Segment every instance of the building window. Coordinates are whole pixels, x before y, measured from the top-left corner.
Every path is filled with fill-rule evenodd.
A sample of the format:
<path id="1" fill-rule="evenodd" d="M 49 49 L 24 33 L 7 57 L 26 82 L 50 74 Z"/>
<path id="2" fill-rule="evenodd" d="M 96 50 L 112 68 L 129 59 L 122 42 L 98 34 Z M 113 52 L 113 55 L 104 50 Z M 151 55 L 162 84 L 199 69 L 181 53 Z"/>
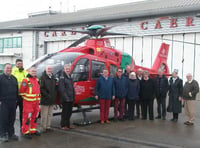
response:
<path id="1" fill-rule="evenodd" d="M 0 52 L 3 52 L 3 49 L 6 48 L 22 48 L 22 37 L 12 37 L 8 38 L 0 38 Z"/>
<path id="2" fill-rule="evenodd" d="M 12 44 L 13 43 L 12 38 L 5 38 L 4 41 L 4 48 L 12 48 L 13 47 Z"/>
<path id="3" fill-rule="evenodd" d="M 4 44 L 2 43 L 4 43 L 2 38 L 1 40 L 0 38 L 0 53 L 3 53 Z"/>
<path id="4" fill-rule="evenodd" d="M 22 48 L 22 37 L 15 37 L 17 38 L 13 38 L 13 48 Z"/>
<path id="5" fill-rule="evenodd" d="M 12 47 L 15 48 L 22 48 L 22 37 L 13 37 L 12 40 L 13 38 Z"/>

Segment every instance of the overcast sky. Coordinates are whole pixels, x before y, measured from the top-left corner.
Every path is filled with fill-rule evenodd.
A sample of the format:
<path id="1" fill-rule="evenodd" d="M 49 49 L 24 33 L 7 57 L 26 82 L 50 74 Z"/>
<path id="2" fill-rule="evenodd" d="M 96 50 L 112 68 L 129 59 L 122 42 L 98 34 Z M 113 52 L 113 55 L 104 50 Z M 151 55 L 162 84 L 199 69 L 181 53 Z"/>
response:
<path id="1" fill-rule="evenodd" d="M 71 11 L 70 12 L 74 11 L 74 9 L 78 10 L 82 9 L 98 7 L 111 5 L 118 4 L 127 3 L 131 2 L 142 1 L 143 0 L 1 0 L 0 11 L 0 22 L 4 21 L 13 20 L 24 18 L 26 18 L 29 16 L 26 14 L 34 12 L 45 11 L 49 9 L 49 6 L 51 6 L 51 9 L 53 10 L 65 12 Z"/>

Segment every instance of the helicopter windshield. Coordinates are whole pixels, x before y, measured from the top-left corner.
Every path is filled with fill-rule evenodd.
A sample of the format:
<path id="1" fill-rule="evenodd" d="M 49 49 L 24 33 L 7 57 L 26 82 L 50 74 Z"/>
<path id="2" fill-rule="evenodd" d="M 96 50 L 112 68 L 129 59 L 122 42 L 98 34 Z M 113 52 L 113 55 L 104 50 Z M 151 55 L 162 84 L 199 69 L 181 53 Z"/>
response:
<path id="1" fill-rule="evenodd" d="M 45 56 L 39 60 L 37 60 L 37 61 L 33 63 L 31 67 L 36 67 L 37 69 L 37 77 L 40 78 L 42 74 L 45 70 L 47 65 L 51 65 L 53 68 L 53 74 L 56 75 L 63 69 L 65 64 L 72 64 L 73 62 L 78 56 L 83 55 L 82 53 L 70 52 L 60 52 L 62 53 L 58 53 L 50 54 L 46 56 Z"/>

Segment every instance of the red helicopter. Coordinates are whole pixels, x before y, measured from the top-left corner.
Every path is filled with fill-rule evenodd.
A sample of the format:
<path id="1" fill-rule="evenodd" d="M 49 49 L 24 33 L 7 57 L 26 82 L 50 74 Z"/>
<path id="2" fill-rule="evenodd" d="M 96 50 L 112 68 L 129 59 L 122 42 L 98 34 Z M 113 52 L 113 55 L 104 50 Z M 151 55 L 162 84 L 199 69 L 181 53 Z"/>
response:
<path id="1" fill-rule="evenodd" d="M 36 67 L 38 72 L 36 76 L 40 77 L 42 73 L 45 69 L 46 65 L 53 65 L 54 73 L 57 77 L 62 70 L 65 64 L 71 64 L 71 74 L 74 81 L 74 86 L 76 94 L 75 99 L 74 105 L 94 105 L 99 103 L 94 97 L 94 89 L 97 78 L 101 75 L 102 69 L 107 68 L 111 77 L 114 77 L 118 67 L 125 69 L 126 65 L 130 65 L 136 72 L 138 68 L 149 71 L 151 76 L 156 76 L 158 69 L 162 68 L 167 76 L 169 74 L 169 70 L 167 65 L 167 61 L 169 46 L 168 44 L 162 43 L 154 63 L 151 69 L 135 65 L 134 59 L 129 55 L 124 52 L 115 49 L 111 47 L 109 39 L 101 37 L 112 35 L 128 35 L 126 34 L 107 32 L 112 27 L 105 27 L 97 25 L 94 25 L 83 31 L 75 31 L 75 32 L 87 34 L 87 35 L 83 37 L 71 45 L 67 48 L 55 53 L 46 55 L 44 57 L 40 58 L 33 63 L 32 66 Z M 85 41 L 85 45 L 81 47 L 76 46 Z M 59 101 L 56 102 L 59 104 Z"/>
<path id="2" fill-rule="evenodd" d="M 77 106 L 79 111 L 82 111 L 84 118 L 84 124 L 90 123 L 89 122 L 86 117 L 85 110 L 80 107 L 83 105 L 95 105 L 99 103 L 94 97 L 94 90 L 97 78 L 100 76 L 103 69 L 107 68 L 111 77 L 114 77 L 118 67 L 125 69 L 126 65 L 130 65 L 132 69 L 136 72 L 140 68 L 149 71 L 151 76 L 155 76 L 159 68 L 163 69 L 166 75 L 169 75 L 169 71 L 167 63 L 168 53 L 169 49 L 169 45 L 164 43 L 161 44 L 160 49 L 158 53 L 154 63 L 151 69 L 135 65 L 134 58 L 133 60 L 132 56 L 126 53 L 115 49 L 111 47 L 109 39 L 102 37 L 106 36 L 121 35 L 126 35 L 128 34 L 115 33 L 107 31 L 113 27 L 105 27 L 98 25 L 93 25 L 84 30 L 79 31 L 69 30 L 62 30 L 58 29 L 53 31 L 71 31 L 84 34 L 88 34 L 87 35 L 78 40 L 71 45 L 67 48 L 60 51 L 52 54 L 48 54 L 38 59 L 32 63 L 30 67 L 37 67 L 37 73 L 38 79 L 41 75 L 47 65 L 52 65 L 54 75 L 58 78 L 61 71 L 62 71 L 65 64 L 71 64 L 71 74 L 74 81 L 74 86 L 76 95 L 75 98 L 74 106 Z M 22 29 L 18 28 L 10 29 L 6 29 L 11 31 L 18 30 L 24 30 L 47 31 L 52 31 L 52 30 L 41 28 L 24 28 Z M 81 42 L 85 42 L 85 46 L 78 46 Z M 59 96 L 56 103 L 59 105 Z M 89 108 L 90 111 L 93 108 Z"/>

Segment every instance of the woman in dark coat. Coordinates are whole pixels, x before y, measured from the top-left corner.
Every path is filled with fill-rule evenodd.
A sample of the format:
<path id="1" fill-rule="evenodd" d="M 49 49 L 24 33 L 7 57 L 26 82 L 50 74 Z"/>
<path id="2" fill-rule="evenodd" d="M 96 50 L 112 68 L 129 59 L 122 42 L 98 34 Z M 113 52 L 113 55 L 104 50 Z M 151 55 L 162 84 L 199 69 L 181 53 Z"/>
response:
<path id="1" fill-rule="evenodd" d="M 143 74 L 143 78 L 140 82 L 140 96 L 142 108 L 142 119 L 145 120 L 147 119 L 147 112 L 149 112 L 149 120 L 154 120 L 153 108 L 153 104 L 155 95 L 155 91 L 154 82 L 150 77 L 149 79 L 149 75 L 148 71 L 144 71 Z"/>
<path id="2" fill-rule="evenodd" d="M 181 80 L 178 76 L 178 70 L 175 69 L 173 73 L 172 72 L 172 76 L 169 81 L 169 104 L 167 110 L 168 112 L 172 112 L 173 114 L 173 118 L 170 120 L 176 122 L 178 121 L 178 114 L 181 113 L 182 107 L 182 99 L 183 87 L 183 83 L 182 78 Z"/>

